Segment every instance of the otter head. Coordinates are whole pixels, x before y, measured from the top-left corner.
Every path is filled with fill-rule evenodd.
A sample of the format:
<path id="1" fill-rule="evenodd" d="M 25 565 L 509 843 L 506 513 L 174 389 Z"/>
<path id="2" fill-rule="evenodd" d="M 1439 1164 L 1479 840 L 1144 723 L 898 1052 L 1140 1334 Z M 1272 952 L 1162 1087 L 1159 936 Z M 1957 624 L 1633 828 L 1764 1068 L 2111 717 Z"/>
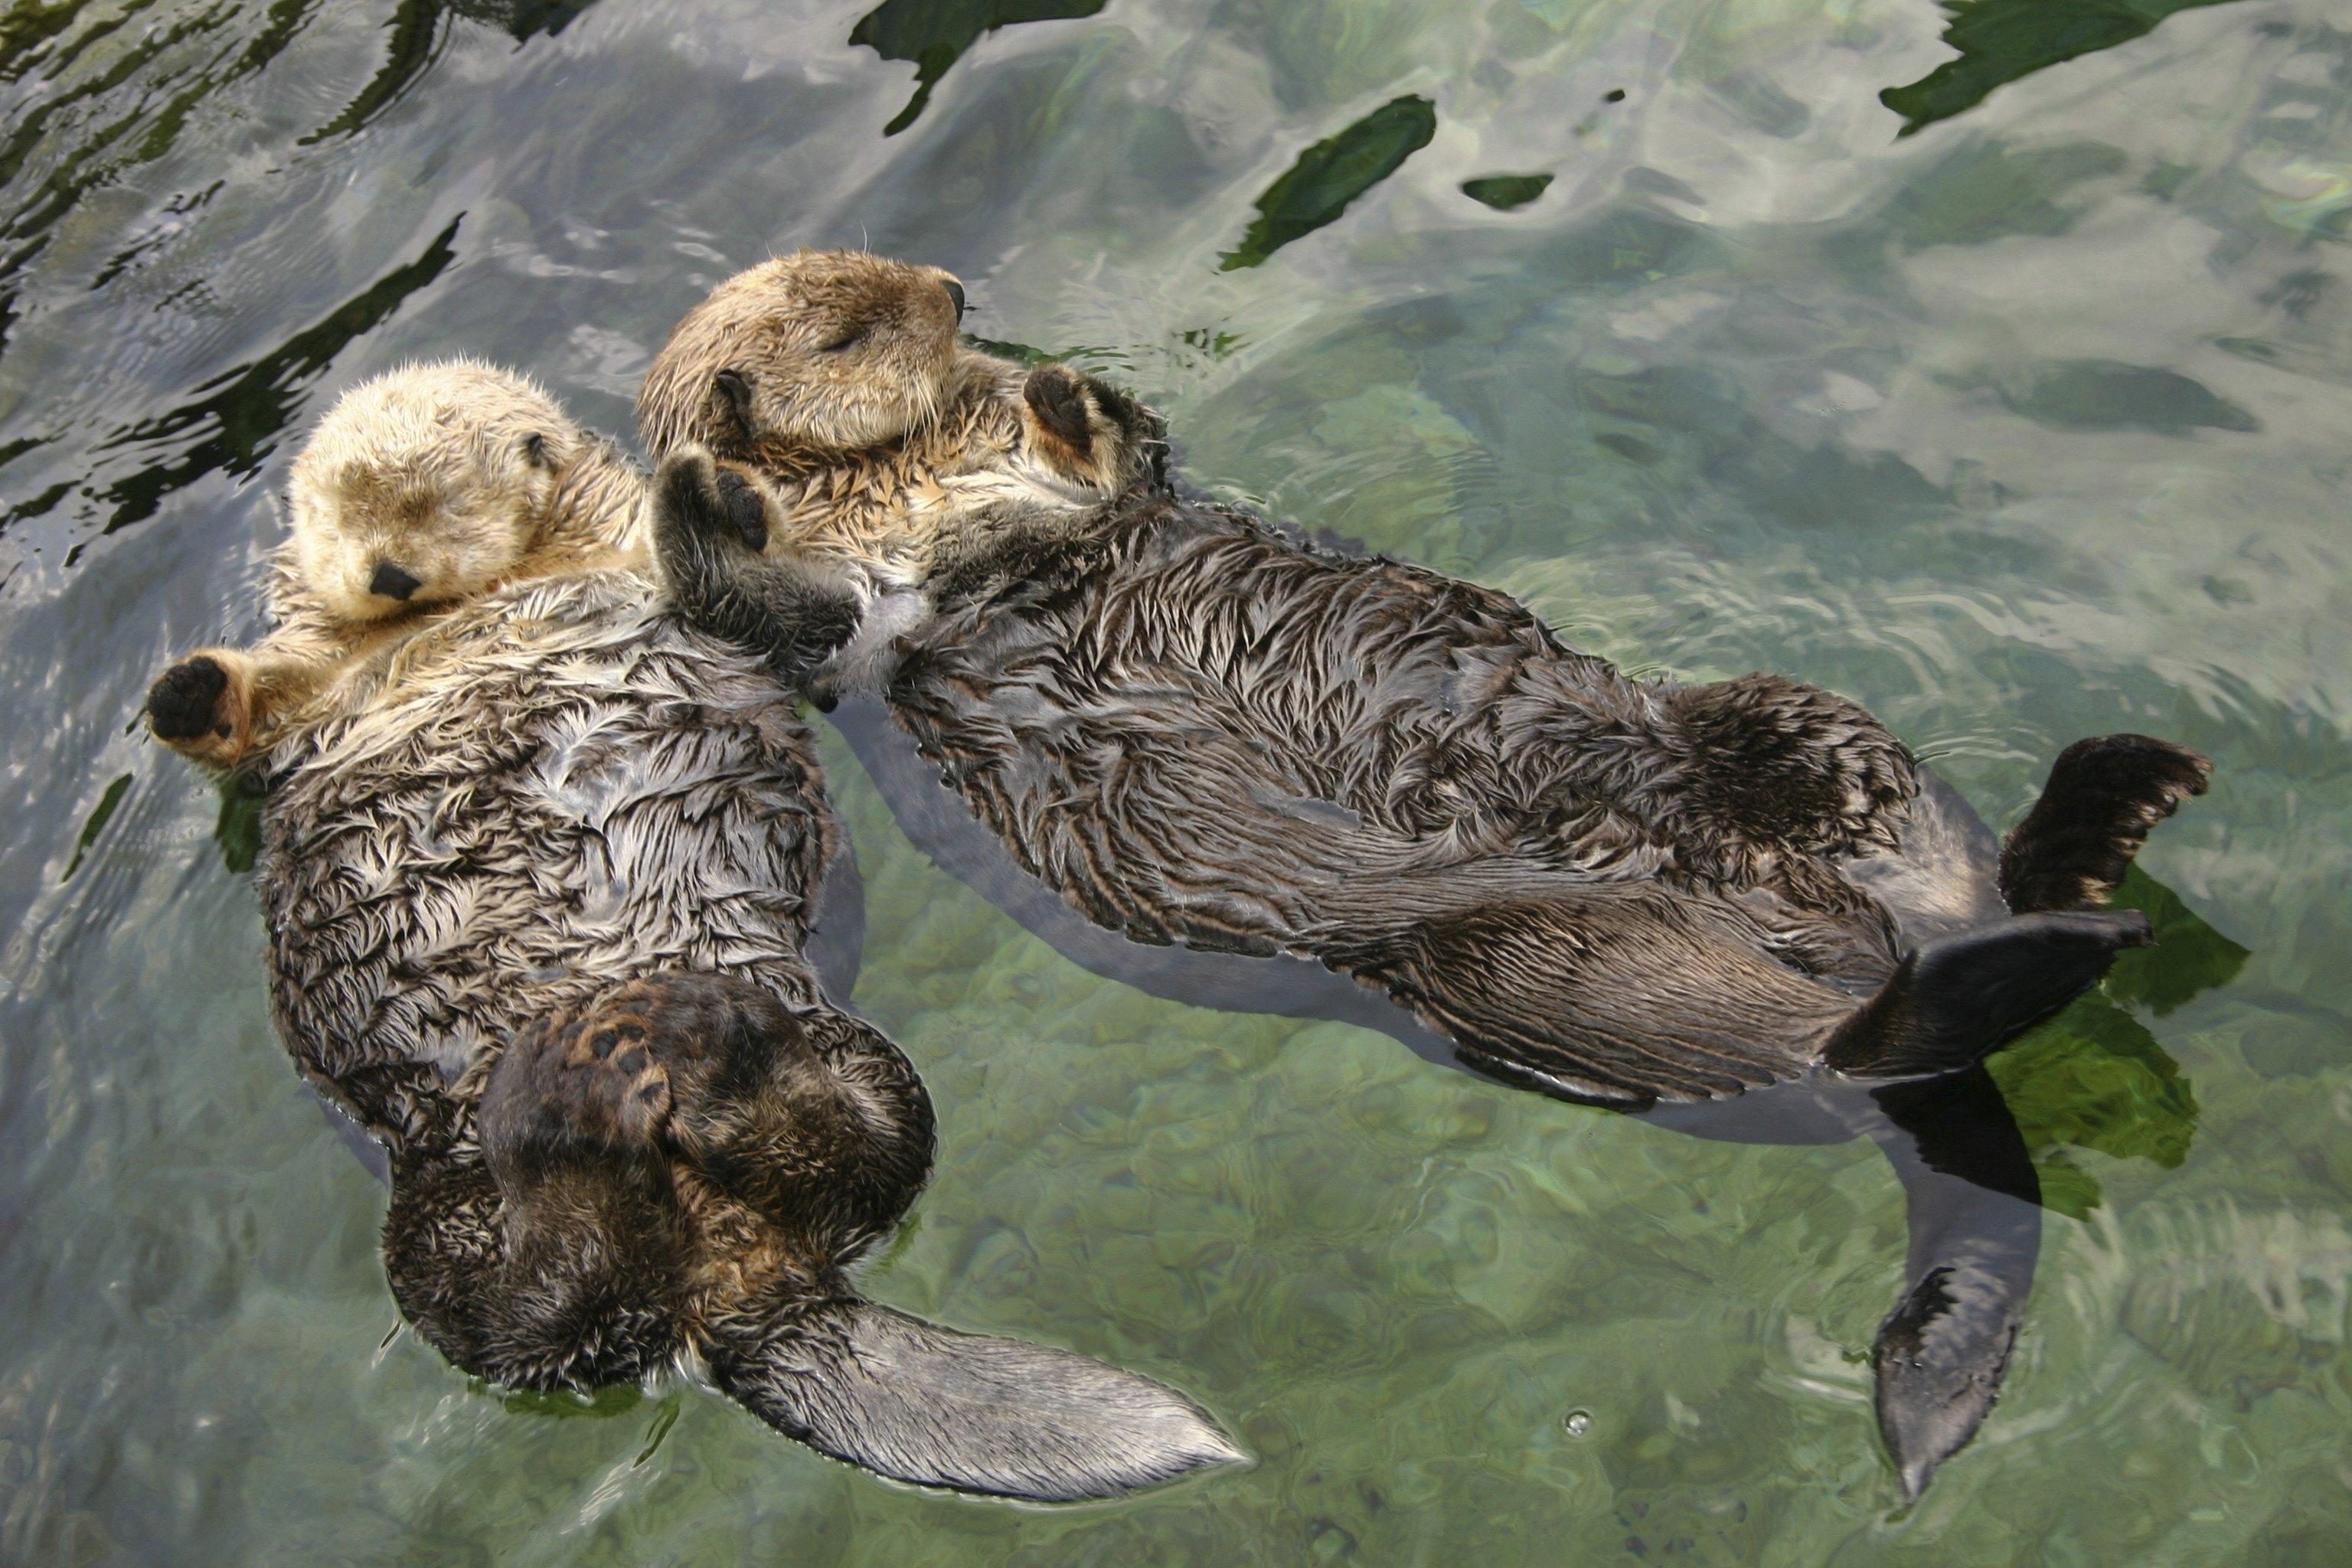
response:
<path id="1" fill-rule="evenodd" d="M 355 386 L 336 402 L 294 464 L 290 487 L 293 551 L 298 576 L 331 614 L 354 622 L 377 621 L 469 598 L 498 584 L 536 544 L 562 472 L 588 446 L 588 437 L 547 394 L 526 379 L 483 363 L 463 359 L 404 367 Z"/>
<path id="2" fill-rule="evenodd" d="M 944 402 L 957 353 L 956 330 L 965 307 L 962 285 L 940 268 L 909 265 L 860 252 L 804 250 L 773 259 L 725 281 L 682 320 L 647 373 L 637 404 L 641 434 L 656 458 L 692 441 L 723 457 L 750 458 L 761 452 L 848 452 L 886 443 L 930 420 Z"/>

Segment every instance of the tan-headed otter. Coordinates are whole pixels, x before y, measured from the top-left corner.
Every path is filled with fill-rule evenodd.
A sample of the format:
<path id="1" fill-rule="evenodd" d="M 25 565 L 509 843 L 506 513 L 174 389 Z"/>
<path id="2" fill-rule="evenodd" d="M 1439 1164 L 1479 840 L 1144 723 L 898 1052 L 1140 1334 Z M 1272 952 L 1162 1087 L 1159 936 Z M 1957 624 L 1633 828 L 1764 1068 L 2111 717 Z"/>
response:
<path id="1" fill-rule="evenodd" d="M 682 454 L 657 483 L 655 544 L 682 605 L 728 635 L 803 659 L 806 606 L 843 594 L 839 560 L 877 574 L 911 571 L 928 595 L 928 618 L 898 627 L 884 688 L 895 713 L 1023 862 L 1101 922 L 1141 941 L 1310 956 L 1384 989 L 1488 1069 L 1565 1097 L 1619 1105 L 1722 1097 L 1812 1068 L 1897 1077 L 1962 1067 L 2064 1003 L 2147 931 L 2137 915 L 2095 912 L 2154 823 L 2205 782 L 2204 761 L 2162 742 L 2116 736 L 2072 747 L 2005 849 L 1999 888 L 1927 887 L 1900 854 L 1919 783 L 1911 754 L 1866 711 L 1828 692 L 1764 674 L 1700 687 L 1634 680 L 1566 647 L 1506 596 L 1391 562 L 1348 559 L 1306 546 L 1252 517 L 1174 495 L 1157 476 L 1155 424 L 1118 391 L 1056 366 L 1027 374 L 955 343 L 960 289 L 941 273 L 851 253 L 800 253 L 731 279 L 685 320 L 647 375 L 639 411 L 649 446 Z M 761 470 L 774 492 L 746 493 L 689 448 L 697 446 Z M 851 422 L 827 407 L 872 363 Z M 765 605 L 793 612 L 762 635 Z"/>
<path id="2" fill-rule="evenodd" d="M 447 398 L 441 436 L 345 402 L 299 463 L 295 579 L 313 602 L 364 612 L 373 562 L 395 562 L 433 594 L 433 615 L 407 614 L 398 648 L 270 728 L 260 864 L 275 1020 L 299 1068 L 387 1149 L 393 1193 L 383 1244 L 393 1291 L 408 1321 L 458 1366 L 507 1385 L 587 1390 L 688 1363 L 785 1434 L 888 1477 L 1043 1500 L 1106 1495 L 1239 1458 L 1206 1416 L 1170 1390 L 1069 1352 L 937 1328 L 860 1299 L 849 1270 L 899 1220 L 929 1171 L 934 1119 L 917 1073 L 891 1042 L 828 1002 L 803 953 L 838 836 L 794 699 L 752 657 L 685 625 L 643 570 L 553 552 L 522 494 L 558 494 L 588 438 L 548 406 L 535 419 L 551 483 L 504 464 L 506 390 L 464 367 L 393 378 L 402 399 Z M 157 684 L 157 719 L 183 696 L 182 664 Z M 603 517 L 635 516 L 624 464 Z M 432 487 L 388 484 L 391 474 L 435 476 Z"/>
<path id="3" fill-rule="evenodd" d="M 639 401 L 642 428 L 662 463 L 651 525 L 664 571 L 691 616 L 766 652 L 786 674 L 874 680 L 897 726 L 1017 864 L 1097 925 L 1141 943 L 1314 961 L 1385 994 L 1477 1069 L 1557 1096 L 1628 1109 L 1724 1097 L 1785 1079 L 1880 1121 L 1898 1101 L 1838 1084 L 1953 1073 L 2066 1003 L 2148 930 L 2137 913 L 2100 910 L 2153 825 L 2205 785 L 2206 762 L 2168 743 L 2126 734 L 2077 742 L 2004 846 L 1871 715 L 1834 695 L 1769 674 L 1701 686 L 1635 679 L 1570 648 L 1508 597 L 1412 567 L 1317 550 L 1256 518 L 1172 492 L 1160 472 L 1157 425 L 1116 389 L 1055 366 L 1021 373 L 952 341 L 959 294 L 940 273 L 866 257 L 801 254 L 744 273 L 695 310 L 657 359 Z M 1997 1391 L 2033 1263 L 2031 1215 L 1998 1236 L 1928 1223 L 1917 1213 L 1909 1286 L 1879 1333 L 1879 1417 L 1909 1491 L 1973 1433 Z M 1990 1203 L 2032 1188 L 2013 1125 L 1999 1113 Z M 827 422 L 816 390 L 856 381 L 869 357 L 878 369 L 855 428 Z M 1906 1155 L 1916 1194 L 1960 1160 L 1946 1137 L 1935 1155 Z M 845 631 L 863 612 L 866 627 L 829 667 L 806 629 Z M 1938 1096 L 1904 1093 L 1906 1135 L 1931 1131 Z M 920 604 L 872 588 L 914 563 Z M 761 468 L 765 488 L 710 464 L 700 447 Z M 900 794 L 902 823 L 930 808 Z"/>

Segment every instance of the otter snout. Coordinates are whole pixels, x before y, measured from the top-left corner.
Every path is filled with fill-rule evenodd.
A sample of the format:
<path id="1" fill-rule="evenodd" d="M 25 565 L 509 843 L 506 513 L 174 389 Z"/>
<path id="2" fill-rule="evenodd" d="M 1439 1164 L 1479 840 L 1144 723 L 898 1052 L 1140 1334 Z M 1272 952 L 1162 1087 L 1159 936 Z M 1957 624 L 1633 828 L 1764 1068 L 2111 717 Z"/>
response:
<path id="1" fill-rule="evenodd" d="M 406 602 L 421 585 L 421 580 L 391 562 L 378 562 L 370 582 L 370 594 L 401 602 Z"/>
<path id="2" fill-rule="evenodd" d="M 951 277 L 942 278 L 942 285 L 950 300 L 957 321 L 959 325 L 966 313 L 966 295 L 964 288 L 959 280 Z"/>

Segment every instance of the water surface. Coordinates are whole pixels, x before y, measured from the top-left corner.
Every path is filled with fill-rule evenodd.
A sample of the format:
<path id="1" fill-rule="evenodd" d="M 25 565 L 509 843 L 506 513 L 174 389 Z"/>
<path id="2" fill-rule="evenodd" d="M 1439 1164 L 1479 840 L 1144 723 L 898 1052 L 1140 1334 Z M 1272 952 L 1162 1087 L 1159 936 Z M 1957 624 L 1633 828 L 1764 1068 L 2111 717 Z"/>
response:
<path id="1" fill-rule="evenodd" d="M 2352 1557 L 2352 611 L 2344 495 L 2352 478 L 2352 30 L 2326 0 L 2174 4 L 1738 0 L 958 0 L 866 3 L 16 0 L 0 26 L 0 1559 L 12 1563 L 2312 1563 Z M 1165 407 L 1193 479 L 1302 524 L 1523 595 L 1585 647 L 1693 679 L 1781 668 L 1866 701 L 2000 823 L 2024 808 L 2056 748 L 2082 733 L 2140 729 L 2212 754 L 2217 784 L 2150 843 L 2142 888 L 2176 939 L 1996 1065 L 2048 1196 L 2040 1272 L 2006 1395 L 1979 1437 L 1908 1510 L 1871 1432 L 1865 1352 L 1903 1268 L 1902 1194 L 1869 1145 L 1732 1146 L 1494 1088 L 1351 1026 L 1198 1012 L 1076 969 L 916 854 L 836 737 L 826 744 L 869 886 L 861 1007 L 908 1047 L 943 1112 L 934 1185 L 868 1282 L 877 1298 L 958 1325 L 1049 1338 L 1184 1386 L 1235 1429 L 1257 1463 L 1118 1504 L 1033 1510 L 914 1493 L 826 1462 L 694 1389 L 523 1400 L 465 1380 L 397 1324 L 373 1249 L 383 1194 L 329 1132 L 272 1040 L 236 814 L 133 727 L 144 684 L 175 649 L 251 635 L 289 452 L 338 389 L 413 355 L 467 351 L 526 368 L 616 434 L 649 352 L 709 285 L 783 246 L 856 243 L 955 269 L 983 338 L 1085 360 Z"/>

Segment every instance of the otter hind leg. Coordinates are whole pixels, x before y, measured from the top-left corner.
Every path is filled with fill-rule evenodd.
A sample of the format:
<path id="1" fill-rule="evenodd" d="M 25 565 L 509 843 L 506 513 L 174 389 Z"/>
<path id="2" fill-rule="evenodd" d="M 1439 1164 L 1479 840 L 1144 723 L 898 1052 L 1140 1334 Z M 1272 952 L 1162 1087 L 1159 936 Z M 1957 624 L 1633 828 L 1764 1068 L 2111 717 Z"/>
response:
<path id="1" fill-rule="evenodd" d="M 2040 800 L 2005 839 L 2000 861 L 2000 889 L 2011 909 L 2019 913 L 2093 908 L 2102 904 L 2119 883 L 2153 826 L 2174 813 L 2182 799 L 2203 794 L 2212 768 L 2209 760 L 2181 746 L 2136 734 L 2119 734 L 2078 741 L 2058 755 Z"/>
<path id="2" fill-rule="evenodd" d="M 1452 1039 L 1466 1064 L 1512 1082 L 1567 1099 L 1623 1106 L 1723 1098 L 1804 1073 L 1855 1005 L 1850 997 L 1776 961 L 1736 910 L 1653 886 L 1607 883 L 1527 890 L 1397 923 L 1430 889 L 1410 882 L 1352 889 L 1372 930 L 1329 943 L 1317 956 L 1375 986 Z"/>
<path id="3" fill-rule="evenodd" d="M 1923 1077 L 1965 1068 L 2052 1015 L 2104 975 L 2118 949 L 2152 943 L 2152 930 L 2144 913 L 2126 910 L 2056 912 L 2018 916 L 1937 941 L 1908 955 L 1878 992 L 1842 1026 L 1824 1054 L 1829 1067 L 1855 1076 L 1881 1078 Z"/>
<path id="4" fill-rule="evenodd" d="M 509 1386 L 583 1391 L 648 1375 L 673 1359 L 682 1345 L 688 1235 L 672 1184 L 665 1143 L 671 1106 L 669 1078 L 649 1047 L 652 1027 L 642 1011 L 609 992 L 583 1007 L 537 1020 L 515 1035 L 492 1068 L 478 1109 L 478 1154 L 450 1138 L 395 1147 L 391 1161 L 394 1194 L 383 1243 L 394 1298 L 425 1337 L 461 1367 Z"/>

